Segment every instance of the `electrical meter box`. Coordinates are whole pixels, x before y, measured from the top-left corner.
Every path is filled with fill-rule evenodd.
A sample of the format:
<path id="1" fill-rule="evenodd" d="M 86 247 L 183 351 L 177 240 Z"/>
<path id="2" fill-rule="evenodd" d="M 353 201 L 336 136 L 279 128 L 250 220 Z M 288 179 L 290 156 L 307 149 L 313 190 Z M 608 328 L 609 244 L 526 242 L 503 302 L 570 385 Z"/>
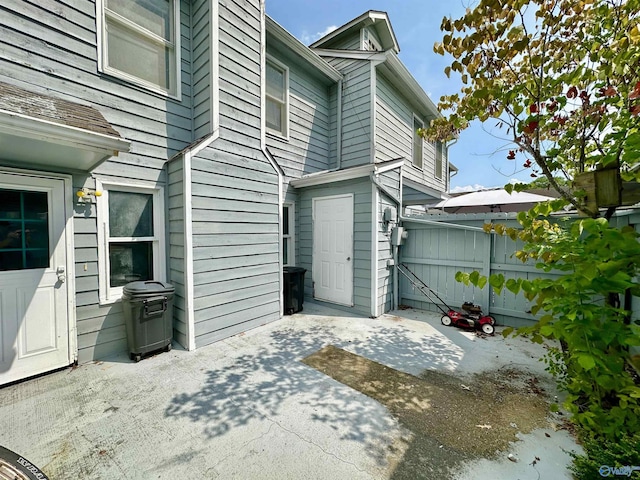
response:
<path id="1" fill-rule="evenodd" d="M 394 227 L 391 232 L 391 242 L 393 246 L 399 246 L 403 244 L 408 236 L 408 232 L 402 227 Z"/>

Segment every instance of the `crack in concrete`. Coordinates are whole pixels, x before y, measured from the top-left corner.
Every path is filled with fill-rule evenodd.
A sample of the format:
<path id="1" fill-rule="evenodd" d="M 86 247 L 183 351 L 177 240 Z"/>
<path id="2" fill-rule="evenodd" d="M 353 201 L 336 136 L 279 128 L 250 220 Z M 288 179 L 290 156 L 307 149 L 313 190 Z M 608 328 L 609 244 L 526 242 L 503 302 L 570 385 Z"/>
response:
<path id="1" fill-rule="evenodd" d="M 305 438 L 296 432 L 285 427 L 278 422 L 272 419 L 265 416 L 266 419 L 272 422 L 285 431 L 296 436 L 301 440 L 316 447 L 326 454 L 334 458 L 342 463 L 353 466 L 357 470 L 362 473 L 368 473 L 366 470 L 359 467 L 354 463 L 347 460 L 341 458 L 335 454 L 326 450 L 321 446 L 312 441 Z"/>

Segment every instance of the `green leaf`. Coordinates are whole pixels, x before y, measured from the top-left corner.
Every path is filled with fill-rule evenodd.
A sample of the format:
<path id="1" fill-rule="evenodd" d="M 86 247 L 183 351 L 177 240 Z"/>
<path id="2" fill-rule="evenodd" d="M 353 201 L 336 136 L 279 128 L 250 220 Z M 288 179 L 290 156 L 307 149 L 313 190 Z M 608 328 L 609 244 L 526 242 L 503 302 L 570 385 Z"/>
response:
<path id="1" fill-rule="evenodd" d="M 469 274 L 464 272 L 458 271 L 455 276 L 455 280 L 458 282 L 468 286 L 469 284 Z"/>
<path id="2" fill-rule="evenodd" d="M 554 329 L 552 325 L 545 325 L 540 328 L 540 334 L 546 337 L 550 337 L 553 335 L 554 331 Z"/>
<path id="3" fill-rule="evenodd" d="M 503 329 L 502 334 L 504 338 L 508 337 L 515 329 L 512 327 L 507 327 Z"/>
<path id="4" fill-rule="evenodd" d="M 517 295 L 520 291 L 521 285 L 521 281 L 519 278 L 518 280 L 514 279 L 508 279 L 506 282 L 506 288 L 513 293 Z"/>
<path id="5" fill-rule="evenodd" d="M 503 274 L 494 274 L 490 276 L 489 281 L 490 285 L 495 289 L 497 293 L 500 293 L 503 287 L 505 282 L 505 278 Z"/>
<path id="6" fill-rule="evenodd" d="M 595 361 L 594 357 L 588 354 L 582 354 L 577 357 L 577 360 L 580 365 L 583 369 L 587 371 L 590 370 L 595 367 Z"/>

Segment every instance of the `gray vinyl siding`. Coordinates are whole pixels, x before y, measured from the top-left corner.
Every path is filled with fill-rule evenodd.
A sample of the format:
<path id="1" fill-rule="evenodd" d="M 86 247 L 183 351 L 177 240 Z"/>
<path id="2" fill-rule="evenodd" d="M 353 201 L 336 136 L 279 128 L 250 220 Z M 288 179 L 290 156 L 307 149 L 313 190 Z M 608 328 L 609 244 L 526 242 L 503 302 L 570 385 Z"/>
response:
<path id="1" fill-rule="evenodd" d="M 371 115 L 371 65 L 369 61 L 338 59 L 326 59 L 344 75 L 342 103 L 342 146 L 341 167 L 346 168 L 371 163 L 372 120 Z"/>
<path id="2" fill-rule="evenodd" d="M 193 104 L 193 121 L 194 139 L 201 138 L 212 131 L 211 118 L 211 76 L 212 72 L 211 55 L 212 41 L 210 37 L 211 27 L 211 17 L 210 2 L 206 0 L 192 0 L 192 11 L 193 53 L 192 60 Z"/>
<path id="3" fill-rule="evenodd" d="M 394 269 L 388 266 L 388 262 L 393 259 L 393 252 L 391 244 L 391 226 L 384 224 L 383 219 L 384 212 L 386 208 L 394 208 L 399 216 L 400 214 L 397 202 L 400 198 L 400 168 L 379 174 L 378 182 L 384 186 L 386 191 L 393 196 L 391 198 L 383 191 L 379 192 L 378 212 L 377 216 L 378 262 L 377 270 L 378 280 L 377 300 L 378 308 L 378 312 L 381 314 L 388 312 L 393 308 L 393 275 Z"/>
<path id="4" fill-rule="evenodd" d="M 333 169 L 337 168 L 338 140 L 338 124 L 337 120 L 338 114 L 338 92 L 339 88 L 337 83 L 329 87 L 329 165 L 329 169 Z"/>
<path id="5" fill-rule="evenodd" d="M 299 232 L 298 239 L 299 247 L 298 266 L 308 269 L 305 278 L 305 296 L 313 298 L 313 273 L 312 269 L 313 235 L 312 207 L 313 199 L 328 196 L 350 194 L 354 194 L 354 248 L 353 275 L 354 305 L 353 309 L 363 314 L 369 315 L 371 311 L 371 237 L 372 195 L 371 182 L 368 178 L 339 182 L 329 185 L 323 185 L 301 189 L 298 197 L 299 211 Z"/>
<path id="6" fill-rule="evenodd" d="M 289 75 L 289 137 L 285 138 L 272 134 L 267 134 L 266 142 L 270 151 L 288 178 L 298 178 L 303 175 L 329 169 L 330 141 L 335 124 L 330 121 L 330 115 L 331 107 L 329 93 L 329 86 L 325 80 L 312 72 L 303 68 L 297 63 L 286 56 L 278 49 L 268 46 L 267 53 L 274 59 L 288 67 Z"/>
<path id="7" fill-rule="evenodd" d="M 341 50 L 361 50 L 360 31 L 359 29 L 351 35 L 341 38 L 332 41 L 322 45 L 321 48 Z"/>
<path id="8" fill-rule="evenodd" d="M 279 318 L 280 296 L 278 177 L 263 155 L 258 155 L 256 151 L 225 140 L 218 140 L 192 160 L 191 180 L 192 184 L 193 274 L 196 348 Z"/>
<path id="9" fill-rule="evenodd" d="M 384 76 L 378 72 L 376 86 L 376 162 L 401 158 L 405 159 L 404 177 L 442 192 L 446 191 L 446 148 L 443 154 L 443 171 L 440 179 L 435 178 L 435 158 L 436 152 L 434 144 L 423 140 L 423 162 L 421 170 L 412 164 L 413 126 L 414 110 L 411 106 L 411 102 L 404 97 Z M 422 116 L 416 115 L 426 127 L 428 123 Z"/>
<path id="10" fill-rule="evenodd" d="M 220 116 L 221 138 L 228 138 L 241 145 L 260 150 L 261 126 L 261 45 L 261 20 L 260 3 L 256 1 L 238 1 L 219 2 L 219 48 Z"/>
<path id="11" fill-rule="evenodd" d="M 185 228 L 185 207 L 186 201 L 184 193 L 184 166 L 183 157 L 180 157 L 168 164 L 168 190 L 167 194 L 168 228 L 169 235 L 168 248 L 168 281 L 175 287 L 174 300 L 173 323 L 173 332 L 175 340 L 182 346 L 188 345 L 186 302 L 185 269 L 185 240 L 184 236 Z"/>

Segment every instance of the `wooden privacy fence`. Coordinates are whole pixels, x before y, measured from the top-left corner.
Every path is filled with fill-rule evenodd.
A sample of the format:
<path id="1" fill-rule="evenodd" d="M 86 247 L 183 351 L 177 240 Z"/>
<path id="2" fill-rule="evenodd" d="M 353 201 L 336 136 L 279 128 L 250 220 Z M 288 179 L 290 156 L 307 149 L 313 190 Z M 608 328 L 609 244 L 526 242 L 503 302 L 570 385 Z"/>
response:
<path id="1" fill-rule="evenodd" d="M 521 293 L 516 295 L 506 289 L 497 294 L 488 283 L 483 290 L 455 281 L 456 272 L 460 271 L 469 273 L 475 270 L 486 276 L 502 273 L 506 279 L 513 278 L 555 278 L 555 274 L 548 274 L 536 268 L 534 262 L 523 263 L 513 254 L 524 245 L 519 241 L 513 242 L 509 237 L 485 233 L 481 228 L 486 222 L 502 223 L 510 227 L 520 228 L 514 213 L 424 215 L 402 219 L 404 226 L 409 234 L 404 245 L 400 247 L 399 261 L 404 263 L 425 283 L 453 308 L 460 309 L 463 302 L 468 301 L 481 305 L 484 312 L 493 315 L 499 324 L 517 326 L 529 325 L 536 319 L 530 312 L 530 304 Z M 399 277 L 399 304 L 421 309 L 439 312 L 436 306 L 405 278 Z M 637 210 L 620 214 L 611 221 L 621 225 L 634 225 L 640 232 L 640 214 Z M 634 297 L 633 312 L 640 312 L 640 299 Z"/>

